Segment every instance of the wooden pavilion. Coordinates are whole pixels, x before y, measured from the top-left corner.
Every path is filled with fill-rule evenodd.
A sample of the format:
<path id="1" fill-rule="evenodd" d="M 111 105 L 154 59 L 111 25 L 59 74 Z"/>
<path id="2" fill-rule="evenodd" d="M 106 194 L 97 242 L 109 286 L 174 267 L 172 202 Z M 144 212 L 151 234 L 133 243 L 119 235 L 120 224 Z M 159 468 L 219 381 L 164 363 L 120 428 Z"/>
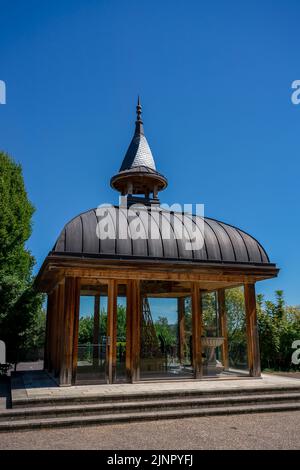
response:
<path id="1" fill-rule="evenodd" d="M 245 299 L 245 336 L 247 359 L 247 373 L 255 378 L 260 376 L 260 356 L 256 309 L 255 282 L 277 276 L 277 266 L 270 262 L 267 253 L 257 240 L 242 230 L 214 219 L 190 216 L 192 223 L 203 236 L 202 248 L 187 249 L 184 242 L 178 235 L 184 224 L 178 212 L 164 210 L 159 204 L 158 193 L 167 186 L 167 179 L 157 171 L 152 154 L 145 136 L 141 116 L 141 107 L 138 101 L 135 132 L 119 171 L 111 180 L 111 186 L 122 194 L 122 205 L 108 207 L 105 213 L 105 224 L 100 224 L 104 217 L 95 209 L 80 214 L 65 225 L 52 250 L 45 259 L 36 280 L 38 290 L 47 293 L 47 320 L 44 368 L 63 386 L 94 382 L 114 383 L 120 381 L 135 382 L 140 380 L 175 377 L 200 379 L 210 375 L 207 371 L 208 358 L 206 350 L 210 343 L 207 337 L 222 338 L 210 351 L 217 357 L 224 373 L 234 369 L 230 363 L 226 305 L 225 298 L 227 289 L 242 285 Z M 79 342 L 80 306 L 84 299 L 93 299 L 92 314 L 93 338 L 84 345 Z M 166 327 L 167 319 L 154 321 L 151 306 L 156 309 L 158 304 L 150 300 L 162 298 L 177 304 L 177 321 Z M 115 220 L 123 220 L 127 231 L 131 231 L 130 222 L 123 215 L 123 209 L 133 207 L 135 218 L 143 237 L 120 237 Z M 203 295 L 215 293 L 216 320 L 212 329 L 203 321 Z M 155 237 L 148 237 L 148 228 L 151 223 L 158 226 Z M 103 237 L 101 229 L 118 234 L 114 237 Z M 171 332 L 176 339 L 168 343 L 164 331 Z M 183 227 L 192 243 L 191 224 Z M 125 324 L 120 331 L 121 315 L 125 311 Z M 170 234 L 169 239 L 162 236 L 165 231 Z M 123 310 L 118 308 L 122 299 Z"/>

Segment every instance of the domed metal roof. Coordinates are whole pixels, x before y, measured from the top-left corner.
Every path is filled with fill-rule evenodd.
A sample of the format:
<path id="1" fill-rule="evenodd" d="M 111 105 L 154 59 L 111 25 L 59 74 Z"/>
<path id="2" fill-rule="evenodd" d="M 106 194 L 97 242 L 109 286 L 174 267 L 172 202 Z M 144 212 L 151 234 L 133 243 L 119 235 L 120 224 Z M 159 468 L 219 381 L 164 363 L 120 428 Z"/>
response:
<path id="1" fill-rule="evenodd" d="M 188 215 L 186 220 L 192 223 L 182 222 L 182 213 L 169 212 L 159 207 L 153 213 L 148 207 L 141 210 L 135 209 L 135 225 L 140 224 L 139 230 L 143 238 L 134 239 L 129 236 L 126 240 L 120 236 L 120 223 L 130 235 L 132 229 L 130 222 L 125 216 L 125 208 L 113 206 L 108 206 L 106 216 L 106 223 L 98 226 L 98 231 L 100 230 L 100 239 L 97 234 L 97 225 L 103 218 L 97 216 L 95 208 L 79 215 L 66 224 L 54 246 L 51 254 L 58 255 L 123 259 L 145 259 L 186 261 L 198 263 L 229 263 L 266 264 L 270 263 L 267 253 L 256 239 L 238 228 L 210 218 Z M 178 239 L 178 233 L 184 229 L 187 237 L 191 242 L 192 249 L 187 248 L 186 240 Z M 193 240 L 195 233 L 203 239 L 202 247 L 193 246 Z M 106 234 L 116 234 L 114 239 L 101 239 Z M 149 227 L 154 227 L 155 236 L 149 237 Z M 166 239 L 163 234 L 170 233 L 170 238 Z M 117 217 L 120 222 L 116 222 Z"/>

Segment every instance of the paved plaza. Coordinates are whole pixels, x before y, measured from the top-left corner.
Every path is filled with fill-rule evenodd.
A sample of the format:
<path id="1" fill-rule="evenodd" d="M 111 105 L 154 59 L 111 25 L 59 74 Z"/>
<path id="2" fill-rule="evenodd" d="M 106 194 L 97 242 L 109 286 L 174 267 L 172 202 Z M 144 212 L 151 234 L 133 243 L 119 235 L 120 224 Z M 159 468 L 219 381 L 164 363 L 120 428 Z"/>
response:
<path id="1" fill-rule="evenodd" d="M 98 449 L 131 450 L 154 449 L 159 450 L 178 449 L 300 449 L 300 411 L 292 412 L 223 416 L 218 416 L 149 422 L 132 423 L 75 428 L 29 431 L 0 434 L 0 449 Z"/>

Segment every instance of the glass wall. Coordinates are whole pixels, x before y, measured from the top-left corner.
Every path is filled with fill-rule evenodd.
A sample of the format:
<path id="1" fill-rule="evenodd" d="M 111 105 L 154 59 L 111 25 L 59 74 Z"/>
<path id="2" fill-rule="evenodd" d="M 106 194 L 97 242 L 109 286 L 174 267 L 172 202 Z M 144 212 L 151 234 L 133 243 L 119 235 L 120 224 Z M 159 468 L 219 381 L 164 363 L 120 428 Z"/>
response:
<path id="1" fill-rule="evenodd" d="M 202 313 L 203 317 L 202 340 L 202 350 L 203 372 L 203 376 L 219 376 L 223 371 L 223 365 L 220 359 L 220 349 L 224 341 L 224 339 L 220 333 L 217 299 L 217 294 L 214 290 L 213 292 L 206 292 L 202 293 Z"/>
<path id="2" fill-rule="evenodd" d="M 140 379 L 194 378 L 192 359 L 193 354 L 191 288 L 190 283 L 165 281 L 141 281 L 141 326 Z M 82 286 L 80 300 L 77 370 L 75 383 L 106 383 L 109 375 L 114 382 L 126 382 L 127 311 L 127 287 L 125 282 L 120 282 L 117 287 L 117 309 L 114 319 L 112 343 L 113 351 L 110 350 L 107 343 L 108 287 L 106 283 L 95 286 Z M 243 288 L 225 289 L 225 306 L 227 327 L 228 355 L 226 355 L 224 338 L 226 333 L 221 331 L 220 313 L 217 292 L 201 292 L 203 322 L 202 327 L 202 355 L 203 377 L 213 376 L 243 375 L 248 374 L 246 320 Z M 110 375 L 107 359 L 107 348 L 110 352 L 110 364 L 114 372 Z M 225 371 L 224 367 L 224 353 L 228 360 L 228 366 Z"/>
<path id="3" fill-rule="evenodd" d="M 108 379 L 107 349 L 107 328 L 108 288 L 106 284 L 99 286 L 83 286 L 81 290 L 80 301 L 78 342 L 78 349 L 76 383 L 106 383 Z M 127 303 L 126 298 L 126 285 L 119 284 L 117 294 L 117 313 L 115 321 L 115 343 L 113 355 L 116 366 L 116 377 L 114 381 L 126 381 L 126 307 Z"/>
<path id="4" fill-rule="evenodd" d="M 126 310 L 127 304 L 126 285 L 118 285 L 117 306 L 117 325 L 116 352 L 116 380 L 122 382 L 126 380 Z"/>
<path id="5" fill-rule="evenodd" d="M 89 289 L 86 288 L 81 291 L 80 299 L 79 322 L 78 345 L 77 372 L 76 373 L 76 383 L 101 383 L 106 382 L 106 343 L 107 311 L 107 286 L 103 286 L 97 289 L 93 288 Z"/>
<path id="6" fill-rule="evenodd" d="M 244 293 L 242 288 L 225 289 L 225 311 L 227 328 L 228 356 L 229 367 L 225 370 L 224 365 L 226 361 L 223 355 L 226 354 L 224 344 L 225 332 L 222 333 L 220 325 L 219 311 L 217 292 L 208 292 L 202 293 L 203 325 L 202 350 L 203 364 L 203 376 L 217 376 L 224 377 L 229 376 L 244 375 L 248 373 L 247 347 L 246 320 L 244 301 Z"/>
<path id="7" fill-rule="evenodd" d="M 189 292 L 189 286 L 182 283 L 151 281 L 143 281 L 142 286 L 141 351 L 140 363 L 141 379 L 192 377 L 193 375 L 191 360 L 191 314 Z"/>
<path id="8" fill-rule="evenodd" d="M 249 373 L 247 351 L 246 317 L 244 299 L 244 291 L 242 287 L 238 288 L 226 289 L 225 294 L 227 325 L 228 344 L 229 362 L 229 372 L 234 373 Z"/>

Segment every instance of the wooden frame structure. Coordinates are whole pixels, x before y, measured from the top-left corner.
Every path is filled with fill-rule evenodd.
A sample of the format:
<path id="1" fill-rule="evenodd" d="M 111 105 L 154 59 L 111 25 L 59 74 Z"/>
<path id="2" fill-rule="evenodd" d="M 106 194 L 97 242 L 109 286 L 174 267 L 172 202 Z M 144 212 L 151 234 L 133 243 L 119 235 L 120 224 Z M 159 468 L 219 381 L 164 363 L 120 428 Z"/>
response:
<path id="1" fill-rule="evenodd" d="M 126 375 L 128 382 L 137 382 L 140 378 L 141 311 L 141 282 L 151 280 L 184 282 L 189 285 L 189 289 L 184 288 L 181 292 L 169 292 L 170 297 L 177 297 L 181 313 L 180 332 L 183 339 L 184 326 L 182 319 L 183 300 L 184 296 L 190 295 L 192 300 L 193 358 L 194 379 L 202 379 L 202 364 L 201 331 L 202 323 L 201 292 L 217 291 L 221 334 L 225 339 L 221 349 L 225 368 L 228 368 L 228 348 L 226 322 L 225 289 L 238 286 L 244 286 L 249 370 L 252 377 L 260 377 L 260 361 L 256 311 L 255 282 L 264 279 L 276 276 L 278 270 L 273 266 L 255 267 L 241 266 L 207 266 L 203 267 L 170 263 L 156 263 L 135 261 L 119 263 L 109 260 L 75 260 L 70 257 L 47 257 L 37 280 L 40 289 L 48 294 L 47 320 L 45 354 L 45 368 L 54 375 L 61 386 L 71 385 L 75 383 L 76 376 L 80 290 L 84 285 L 98 286 L 108 284 L 108 306 L 107 335 L 109 339 L 106 352 L 107 362 L 106 376 L 109 383 L 116 382 L 116 348 L 117 288 L 119 284 L 126 285 L 127 301 Z"/>

